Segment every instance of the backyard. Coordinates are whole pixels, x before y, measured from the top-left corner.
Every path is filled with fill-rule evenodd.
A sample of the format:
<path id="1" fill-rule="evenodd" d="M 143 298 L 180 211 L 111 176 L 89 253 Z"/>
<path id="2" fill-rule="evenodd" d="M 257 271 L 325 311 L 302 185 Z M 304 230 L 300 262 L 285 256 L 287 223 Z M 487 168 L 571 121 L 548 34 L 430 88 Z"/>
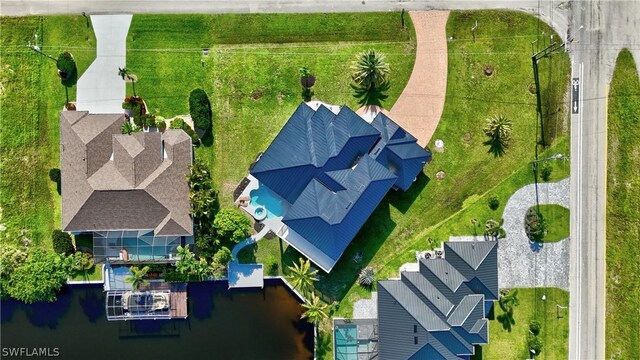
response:
<path id="1" fill-rule="evenodd" d="M 29 231 L 28 237 L 38 245 L 49 248 L 51 244 L 51 234 L 53 229 L 60 226 L 60 198 L 56 184 L 49 179 L 50 168 L 59 168 L 59 125 L 58 114 L 66 101 L 64 88 L 56 74 L 56 62 L 27 48 L 28 43 L 34 43 L 34 34 L 38 34 L 38 44 L 44 53 L 57 57 L 60 52 L 67 50 L 73 52 L 80 75 L 95 58 L 95 39 L 91 28 L 83 16 L 52 16 L 47 17 L 2 18 L 0 37 L 3 51 L 0 72 L 0 97 L 2 104 L 0 115 L 0 174 L 0 223 L 7 227 L 7 235 L 23 229 Z M 69 89 L 69 100 L 75 99 L 75 86 Z M 2 241 L 14 241 L 3 236 Z"/>
<path id="2" fill-rule="evenodd" d="M 640 150 L 640 97 L 640 82 L 632 54 L 625 48 L 618 56 L 612 79 L 608 102 L 608 144 L 606 240 L 606 281 L 607 287 L 606 306 L 606 333 L 615 335 L 606 337 L 606 355 L 608 359 L 625 359 L 637 357 L 640 352 L 640 248 L 638 242 L 640 235 Z"/>

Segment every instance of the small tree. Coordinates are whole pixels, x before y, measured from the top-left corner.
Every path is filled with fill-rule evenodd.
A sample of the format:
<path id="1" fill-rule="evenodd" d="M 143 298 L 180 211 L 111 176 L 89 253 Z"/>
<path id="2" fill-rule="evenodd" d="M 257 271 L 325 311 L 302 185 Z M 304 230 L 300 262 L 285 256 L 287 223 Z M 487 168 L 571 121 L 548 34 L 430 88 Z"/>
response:
<path id="1" fill-rule="evenodd" d="M 500 204 L 498 197 L 495 195 L 491 195 L 488 200 L 488 205 L 490 209 L 495 211 L 496 210 L 499 208 Z"/>
<path id="2" fill-rule="evenodd" d="M 364 287 L 372 287 L 375 281 L 375 270 L 371 267 L 366 267 L 361 270 L 361 271 L 358 277 L 358 284 Z"/>
<path id="3" fill-rule="evenodd" d="M 489 219 L 485 224 L 485 230 L 484 235 L 495 240 L 502 239 L 506 237 L 506 232 L 503 227 L 504 219 L 501 219 L 499 222 L 493 219 Z"/>
<path id="4" fill-rule="evenodd" d="M 200 129 L 205 131 L 210 129 L 212 125 L 212 114 L 211 105 L 208 97 L 205 91 L 199 88 L 196 88 L 190 93 L 189 100 L 190 113 L 193 120 L 195 126 Z"/>
<path id="5" fill-rule="evenodd" d="M 58 58 L 56 63 L 59 73 L 60 77 L 64 80 L 68 79 L 69 77 L 73 75 L 74 71 L 76 71 L 76 64 L 74 59 L 70 52 L 66 52 L 61 53 Z"/>
<path id="6" fill-rule="evenodd" d="M 541 213 L 540 214 L 534 206 L 527 211 L 525 218 L 525 231 L 528 238 L 532 241 L 543 241 L 545 235 L 547 231 L 547 225 L 545 220 Z"/>
<path id="7" fill-rule="evenodd" d="M 540 354 L 542 350 L 543 346 L 543 344 L 539 337 L 533 334 L 529 334 L 528 337 L 528 344 L 530 351 L 533 350 L 533 355 L 536 356 Z"/>
<path id="8" fill-rule="evenodd" d="M 213 261 L 215 264 L 224 265 L 226 266 L 229 262 L 233 260 L 232 252 L 226 247 L 223 246 L 217 251 L 213 257 Z"/>
<path id="9" fill-rule="evenodd" d="M 539 335 L 541 328 L 541 324 L 539 321 L 535 320 L 531 320 L 529 323 L 529 329 L 532 334 L 537 336 L 538 335 Z"/>
<path id="10" fill-rule="evenodd" d="M 289 273 L 286 277 L 291 283 L 291 285 L 297 288 L 301 289 L 304 294 L 313 287 L 314 282 L 318 281 L 317 276 L 318 270 L 311 270 L 309 260 L 305 260 L 299 257 L 299 265 L 294 262 L 292 266 L 288 266 Z"/>
<path id="11" fill-rule="evenodd" d="M 177 246 L 177 254 L 179 259 L 176 263 L 176 270 L 180 273 L 187 276 L 195 272 L 196 264 L 195 255 L 190 251 L 188 247 Z"/>
<path id="12" fill-rule="evenodd" d="M 489 153 L 493 154 L 496 157 L 503 156 L 510 143 L 511 139 L 510 138 L 512 121 L 501 115 L 498 115 L 486 120 L 486 124 L 483 130 L 484 134 L 489 138 L 484 144 L 489 146 Z"/>
<path id="13" fill-rule="evenodd" d="M 194 243 L 199 257 L 204 258 L 210 259 L 214 256 L 215 250 L 220 243 L 219 240 L 212 235 L 207 232 L 206 229 L 200 228 L 195 235 L 195 241 Z"/>
<path id="14" fill-rule="evenodd" d="M 310 322 L 317 325 L 320 322 L 328 317 L 328 305 L 321 302 L 318 296 L 313 291 L 311 294 L 311 301 L 302 305 L 306 310 L 301 317 L 303 319 L 307 318 Z"/>
<path id="15" fill-rule="evenodd" d="M 74 253 L 75 249 L 73 245 L 71 236 L 69 234 L 58 229 L 57 229 L 52 232 L 53 247 L 54 251 L 58 254 L 63 254 L 70 255 Z"/>
<path id="16" fill-rule="evenodd" d="M 385 93 L 390 87 L 387 78 L 390 71 L 384 55 L 374 50 L 367 50 L 357 55 L 356 59 L 352 65 L 352 79 L 354 83 L 352 87 L 354 91 L 354 97 L 358 98 L 361 105 L 380 105 L 388 97 Z"/>
<path id="17" fill-rule="evenodd" d="M 220 211 L 216 214 L 213 224 L 213 227 L 216 234 L 220 239 L 232 242 L 237 243 L 247 238 L 251 224 L 249 219 L 237 209 L 233 208 L 228 208 Z"/>
<path id="18" fill-rule="evenodd" d="M 19 300 L 28 304 L 36 302 L 45 301 L 51 302 L 56 300 L 56 294 L 60 289 L 70 274 L 70 269 L 65 262 L 59 255 L 52 252 L 46 252 L 40 249 L 32 249 L 24 263 L 18 266 L 11 274 L 10 280 L 8 283 L 7 293 L 13 298 Z"/>
<path id="19" fill-rule="evenodd" d="M 309 89 L 314 86 L 316 79 L 315 77 L 307 66 L 304 66 L 299 69 L 300 81 L 303 88 L 304 89 Z"/>
<path id="20" fill-rule="evenodd" d="M 132 289 L 136 290 L 142 285 L 148 284 L 145 278 L 149 270 L 149 266 L 144 266 L 143 268 L 139 268 L 136 266 L 132 266 L 130 269 L 131 276 L 125 278 L 125 281 L 132 284 Z"/>

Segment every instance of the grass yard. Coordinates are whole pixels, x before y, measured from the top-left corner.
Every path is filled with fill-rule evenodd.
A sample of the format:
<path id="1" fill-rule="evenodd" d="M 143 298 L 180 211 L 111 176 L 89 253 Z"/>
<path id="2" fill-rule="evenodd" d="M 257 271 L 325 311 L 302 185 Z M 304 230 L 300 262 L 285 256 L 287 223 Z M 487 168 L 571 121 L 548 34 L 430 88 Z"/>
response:
<path id="1" fill-rule="evenodd" d="M 541 288 L 533 289 L 517 289 L 520 305 L 514 308 L 514 317 L 515 323 L 511 327 L 510 331 L 504 327 L 499 318 L 503 313 L 497 301 L 494 305 L 494 317 L 489 323 L 489 345 L 481 347 L 476 347 L 476 355 L 471 359 L 526 359 L 530 358 L 527 342 L 527 336 L 529 332 L 529 321 L 535 319 L 542 324 L 539 336 L 543 344 L 542 352 L 535 359 L 542 360 L 553 360 L 568 359 L 568 347 L 569 317 L 568 308 L 561 308 L 557 306 L 567 307 L 569 303 L 569 293 L 556 288 Z M 542 295 L 546 295 L 546 301 L 542 300 Z"/>
<path id="2" fill-rule="evenodd" d="M 91 281 L 102 280 L 102 274 L 103 264 L 99 264 L 94 266 L 89 270 L 85 272 L 75 272 L 71 278 L 71 280 L 76 281 Z"/>
<path id="3" fill-rule="evenodd" d="M 8 228 L 8 235 L 14 231 L 25 229 L 30 231 L 30 237 L 38 246 L 51 247 L 51 231 L 60 225 L 60 198 L 55 185 L 48 177 L 50 168 L 59 168 L 59 125 L 58 114 L 66 101 L 64 88 L 56 74 L 55 62 L 28 49 L 26 45 L 34 40 L 34 34 L 38 34 L 38 44 L 44 52 L 55 57 L 64 50 L 70 50 L 75 57 L 80 75 L 95 58 L 95 39 L 92 30 L 82 16 L 51 16 L 47 17 L 23 17 L 19 18 L 3 17 L 1 21 L 0 34 L 2 53 L 2 64 L 0 68 L 1 109 L 0 114 L 0 200 L 0 222 Z M 69 100 L 75 99 L 75 87 L 69 89 Z M 12 241 L 7 236 L 1 241 Z"/>
<path id="4" fill-rule="evenodd" d="M 248 171 L 248 167 L 259 152 L 265 149 L 302 100 L 298 69 L 307 65 L 316 76 L 315 97 L 329 103 L 346 104 L 355 109 L 357 104 L 350 87 L 350 66 L 355 54 L 365 49 L 374 48 L 385 53 L 392 71 L 388 107 L 394 103 L 408 80 L 415 58 L 415 35 L 410 21 L 406 30 L 400 29 L 400 13 L 373 13 L 367 14 L 265 15 L 134 15 L 128 39 L 127 66 L 140 77 L 135 89 L 144 98 L 150 109 L 166 117 L 188 113 L 188 97 L 191 90 L 199 86 L 208 93 L 213 107 L 214 121 L 213 142 L 210 137 L 204 139 L 204 145 L 196 149 L 196 156 L 206 161 L 211 168 L 214 180 L 220 189 L 220 197 L 222 206 L 232 206 L 232 191 Z M 209 48 L 209 56 L 203 56 L 202 48 Z M 183 32 L 185 24 L 189 24 L 190 32 Z"/>
<path id="5" fill-rule="evenodd" d="M 608 159 L 606 237 L 607 296 L 606 301 L 606 355 L 608 359 L 629 359 L 637 357 L 640 351 L 640 188 L 640 82 L 632 54 L 626 49 L 619 54 L 613 74 L 608 101 Z"/>
<path id="6" fill-rule="evenodd" d="M 445 153 L 434 153 L 432 163 L 425 168 L 426 176 L 421 176 L 407 193 L 392 193 L 387 196 L 351 244 L 336 267 L 317 286 L 322 292 L 330 294 L 340 302 L 339 315 L 350 316 L 352 303 L 357 299 L 368 296 L 368 291 L 355 284 L 358 269 L 368 264 L 377 270 L 379 279 L 397 275 L 398 267 L 404 262 L 414 260 L 415 251 L 430 248 L 448 239 L 449 235 L 469 235 L 474 232 L 468 219 L 454 216 L 476 206 L 468 216 L 500 216 L 502 208 L 488 215 L 487 198 L 497 190 L 503 207 L 510 195 L 521 186 L 532 183 L 531 166 L 536 138 L 535 98 L 526 86 L 532 82 L 531 55 L 531 42 L 535 37 L 538 22 L 535 18 L 518 12 L 481 11 L 476 12 L 452 12 L 447 23 L 447 37 L 455 39 L 448 44 L 449 58 L 447 96 L 441 121 L 429 146 L 433 147 L 434 139 L 444 139 Z M 512 142 L 504 157 L 496 158 L 488 154 L 482 129 L 486 118 L 496 114 L 503 114 L 513 121 Z M 559 90 L 546 91 L 562 97 L 568 86 L 569 62 L 565 53 L 554 56 L 540 67 L 552 71 L 541 71 L 544 87 L 559 87 Z M 567 109 L 563 108 L 549 119 L 557 122 L 557 126 L 546 126 L 555 130 L 551 147 L 544 154 L 559 152 L 568 153 Z M 554 161 L 551 181 L 556 181 L 569 174 L 569 163 Z M 476 43 L 466 39 L 468 30 L 477 18 L 480 25 Z M 355 265 L 351 260 L 358 251 L 364 251 L 364 262 Z M 495 71 L 489 78 L 482 73 L 484 64 L 490 64 Z M 442 170 L 447 174 L 444 180 L 436 180 L 435 173 Z M 437 228 L 440 232 L 428 242 L 429 233 Z M 552 31 L 542 23 L 540 29 L 548 34 Z"/>
<path id="7" fill-rule="evenodd" d="M 540 205 L 539 210 L 545 220 L 547 227 L 547 232 L 543 239 L 543 242 L 556 242 L 569 237 L 570 229 L 570 214 L 569 209 L 559 205 Z"/>

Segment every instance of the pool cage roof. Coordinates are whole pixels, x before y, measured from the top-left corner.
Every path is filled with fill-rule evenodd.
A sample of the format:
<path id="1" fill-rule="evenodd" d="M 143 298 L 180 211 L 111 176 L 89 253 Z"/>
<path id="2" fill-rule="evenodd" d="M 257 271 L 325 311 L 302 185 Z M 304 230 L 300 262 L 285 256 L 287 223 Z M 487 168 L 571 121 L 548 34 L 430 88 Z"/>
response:
<path id="1" fill-rule="evenodd" d="M 141 292 L 137 291 L 127 291 L 118 290 L 107 292 L 105 306 L 108 321 L 117 320 L 144 320 L 167 319 L 171 318 L 170 290 L 158 290 Z"/>
<path id="2" fill-rule="evenodd" d="M 185 238 L 181 236 L 154 236 L 153 230 L 144 230 L 140 231 L 115 231 L 93 232 L 93 246 L 94 258 L 97 263 L 102 263 L 115 260 L 145 262 L 163 261 L 172 260 L 177 254 L 177 247 L 181 245 L 185 246 Z"/>

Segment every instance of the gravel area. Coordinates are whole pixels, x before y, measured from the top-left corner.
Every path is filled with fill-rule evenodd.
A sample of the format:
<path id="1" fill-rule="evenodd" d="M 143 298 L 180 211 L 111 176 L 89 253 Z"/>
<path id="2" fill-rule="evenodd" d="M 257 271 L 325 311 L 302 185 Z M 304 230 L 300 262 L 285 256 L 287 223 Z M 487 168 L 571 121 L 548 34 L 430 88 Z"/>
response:
<path id="1" fill-rule="evenodd" d="M 377 319 L 377 292 L 371 292 L 371 299 L 362 299 L 355 302 L 353 306 L 353 319 Z"/>
<path id="2" fill-rule="evenodd" d="M 526 235 L 524 225 L 525 215 L 528 209 L 536 204 L 535 184 L 531 184 L 519 189 L 507 202 L 504 212 L 504 228 L 507 233 L 507 238 L 499 240 L 498 258 L 499 274 L 498 279 L 500 288 L 526 287 L 556 287 L 569 290 L 569 257 L 570 243 L 569 238 L 557 242 L 547 243 L 532 243 Z M 539 204 L 556 204 L 569 208 L 570 179 L 568 178 L 556 183 L 538 183 Z"/>

